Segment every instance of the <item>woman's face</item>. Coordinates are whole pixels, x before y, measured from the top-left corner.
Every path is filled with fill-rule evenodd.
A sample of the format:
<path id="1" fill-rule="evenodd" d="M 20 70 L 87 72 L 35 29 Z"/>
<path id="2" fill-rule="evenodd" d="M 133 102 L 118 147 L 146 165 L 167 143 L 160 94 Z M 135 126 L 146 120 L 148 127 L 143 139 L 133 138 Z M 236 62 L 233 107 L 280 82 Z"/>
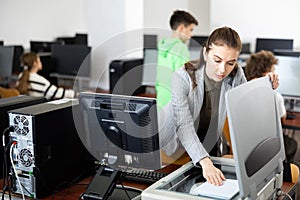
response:
<path id="1" fill-rule="evenodd" d="M 42 64 L 39 56 L 38 56 L 36 62 L 35 60 L 34 65 L 38 70 L 42 70 Z"/>
<path id="2" fill-rule="evenodd" d="M 204 55 L 206 62 L 206 73 L 209 78 L 217 82 L 221 81 L 230 74 L 237 62 L 239 54 L 239 51 L 233 48 L 228 47 L 227 45 L 222 46 L 218 46 L 213 44 L 210 46 L 210 50 L 209 52 L 205 52 Z"/>

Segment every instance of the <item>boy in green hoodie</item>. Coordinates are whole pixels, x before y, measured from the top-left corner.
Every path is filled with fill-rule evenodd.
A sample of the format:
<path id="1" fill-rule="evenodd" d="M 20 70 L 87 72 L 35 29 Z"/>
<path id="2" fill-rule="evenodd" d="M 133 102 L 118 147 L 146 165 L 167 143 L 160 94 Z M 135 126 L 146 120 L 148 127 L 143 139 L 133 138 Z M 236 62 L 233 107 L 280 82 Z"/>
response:
<path id="1" fill-rule="evenodd" d="M 172 31 L 172 38 L 162 39 L 158 44 L 158 62 L 157 67 L 156 90 L 156 94 L 157 102 L 159 110 L 168 103 L 171 99 L 171 81 L 172 73 L 189 61 L 190 57 L 187 45 L 185 43 L 191 38 L 193 29 L 198 25 L 197 21 L 190 13 L 176 9 L 170 19 L 170 24 Z"/>

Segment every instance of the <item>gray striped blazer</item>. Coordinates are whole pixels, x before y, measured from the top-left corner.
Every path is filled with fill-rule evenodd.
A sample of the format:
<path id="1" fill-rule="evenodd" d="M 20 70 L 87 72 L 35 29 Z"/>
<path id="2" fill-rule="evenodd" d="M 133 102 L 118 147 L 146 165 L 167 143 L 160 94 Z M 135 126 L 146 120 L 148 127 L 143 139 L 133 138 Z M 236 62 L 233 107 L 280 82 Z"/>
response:
<path id="1" fill-rule="evenodd" d="M 167 155 L 171 155 L 182 145 L 191 158 L 194 164 L 198 162 L 203 158 L 209 156 L 206 150 L 198 137 L 196 128 L 199 124 L 198 117 L 203 103 L 204 89 L 204 65 L 195 71 L 197 87 L 193 88 L 193 83 L 191 78 L 184 66 L 175 72 L 172 78 L 172 100 L 163 108 L 158 112 L 159 124 L 160 142 L 161 148 Z M 221 88 L 220 101 L 219 103 L 218 134 L 222 133 L 223 128 L 226 117 L 225 96 L 226 91 L 227 91 L 247 81 L 246 80 L 244 73 L 241 67 L 238 67 L 238 70 L 236 74 L 233 78 L 229 76 L 224 79 Z"/>

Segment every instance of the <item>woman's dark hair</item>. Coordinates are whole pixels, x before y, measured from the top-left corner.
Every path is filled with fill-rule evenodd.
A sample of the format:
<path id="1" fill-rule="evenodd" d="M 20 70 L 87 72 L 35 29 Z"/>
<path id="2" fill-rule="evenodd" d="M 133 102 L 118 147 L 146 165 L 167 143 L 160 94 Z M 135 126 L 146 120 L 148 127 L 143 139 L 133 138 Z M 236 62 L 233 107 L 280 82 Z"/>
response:
<path id="1" fill-rule="evenodd" d="M 271 51 L 265 51 L 263 50 L 259 52 L 251 55 L 247 62 L 245 69 L 245 72 L 247 80 L 253 80 L 251 79 L 262 77 L 267 73 L 271 71 L 272 66 L 278 64 L 278 60 Z"/>
<path id="2" fill-rule="evenodd" d="M 206 53 L 208 53 L 211 49 L 212 44 L 216 45 L 217 46 L 227 46 L 230 48 L 236 49 L 239 52 L 241 52 L 242 47 L 242 43 L 240 38 L 237 32 L 234 30 L 226 26 L 224 27 L 218 28 L 213 31 L 208 38 L 205 44 Z M 237 63 L 236 65 L 232 71 L 229 76 L 234 77 L 237 72 L 238 68 L 238 67 Z M 200 53 L 203 54 L 203 52 Z"/>
<path id="3" fill-rule="evenodd" d="M 17 84 L 16 88 L 20 93 L 21 94 L 28 94 L 28 90 L 29 84 L 28 82 L 29 78 L 29 72 L 31 68 L 32 67 L 34 62 L 38 60 L 38 54 L 33 52 L 29 52 L 31 53 L 26 53 L 22 55 L 20 59 L 22 67 L 23 67 L 23 71 L 21 76 L 18 81 L 18 86 Z"/>

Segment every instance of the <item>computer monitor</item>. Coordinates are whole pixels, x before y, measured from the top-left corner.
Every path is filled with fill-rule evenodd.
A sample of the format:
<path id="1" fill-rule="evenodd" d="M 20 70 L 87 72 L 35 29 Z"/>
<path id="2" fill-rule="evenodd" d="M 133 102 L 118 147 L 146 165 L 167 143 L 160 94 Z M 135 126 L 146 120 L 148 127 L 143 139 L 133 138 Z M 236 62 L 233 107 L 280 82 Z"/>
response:
<path id="1" fill-rule="evenodd" d="M 148 34 L 144 34 L 143 39 L 144 48 L 157 48 L 157 35 Z"/>
<path id="2" fill-rule="evenodd" d="M 189 42 L 189 47 L 192 48 L 197 47 L 195 48 L 202 46 L 202 47 L 205 46 L 205 42 L 207 41 L 208 37 L 209 36 L 192 36 Z"/>
<path id="3" fill-rule="evenodd" d="M 256 38 L 256 48 L 255 52 L 257 52 L 261 50 L 266 50 L 274 52 L 275 49 L 281 49 L 292 50 L 293 48 L 293 39 L 284 39 L 260 38 Z"/>
<path id="4" fill-rule="evenodd" d="M 0 41 L 0 45 L 3 46 L 4 45 L 4 41 Z"/>
<path id="5" fill-rule="evenodd" d="M 18 76 L 23 70 L 23 68 L 21 66 L 21 59 L 20 59 L 22 55 L 24 52 L 24 47 L 21 45 L 16 45 L 12 46 L 14 48 L 13 63 L 13 69 L 12 74 Z"/>
<path id="6" fill-rule="evenodd" d="M 13 70 L 14 51 L 14 47 L 12 46 L 0 46 L 0 77 L 5 78 L 11 77 Z"/>
<path id="7" fill-rule="evenodd" d="M 53 62 L 51 53 L 39 53 L 39 55 L 43 68 L 42 66 L 42 70 L 38 71 L 38 74 L 44 77 L 52 83 L 50 84 L 58 85 L 56 77 L 51 76 L 52 73 L 55 73 L 55 67 Z"/>
<path id="8" fill-rule="evenodd" d="M 250 45 L 250 43 L 242 43 L 241 55 L 242 54 L 251 54 Z"/>
<path id="9" fill-rule="evenodd" d="M 76 33 L 74 39 L 74 44 L 83 45 L 88 45 L 88 34 L 78 33 Z"/>
<path id="10" fill-rule="evenodd" d="M 283 50 L 275 49 L 274 52 L 275 55 L 282 56 L 298 57 L 299 59 L 300 55 L 300 51 L 288 50 Z"/>
<path id="11" fill-rule="evenodd" d="M 158 49 L 156 48 L 144 48 L 144 53 L 143 51 L 144 57 L 143 70 L 142 81 L 142 85 L 151 86 L 155 86 L 156 80 L 157 67 L 158 57 Z"/>
<path id="12" fill-rule="evenodd" d="M 190 48 L 189 50 L 190 56 L 190 60 L 195 60 L 200 59 L 201 48 Z"/>
<path id="13" fill-rule="evenodd" d="M 156 80 L 157 71 L 158 55 L 158 49 L 154 48 L 144 48 L 144 59 L 143 70 L 142 85 L 151 86 L 155 86 Z M 201 48 L 190 48 L 189 50 L 190 56 L 190 60 L 196 60 L 200 58 L 200 56 Z"/>
<path id="14" fill-rule="evenodd" d="M 91 52 L 91 47 L 89 47 L 85 45 L 52 45 L 52 57 L 55 68 L 55 72 L 59 74 L 78 76 L 86 77 L 90 77 L 90 64 L 91 58 L 90 54 Z"/>
<path id="15" fill-rule="evenodd" d="M 30 50 L 33 52 L 39 53 L 44 52 L 51 53 L 51 48 L 52 50 L 51 46 L 54 44 L 61 44 L 61 42 L 57 41 L 53 42 L 55 41 L 30 41 Z"/>
<path id="16" fill-rule="evenodd" d="M 277 112 L 275 93 L 271 85 L 269 77 L 263 77 L 248 82 L 230 90 L 225 94 L 227 114 L 228 118 L 234 160 L 236 168 L 236 173 L 239 185 L 239 195 L 241 199 L 257 199 L 258 195 L 264 199 L 272 199 L 271 197 L 276 194 L 277 190 L 281 189 L 282 183 L 283 162 L 285 159 L 283 135 L 280 118 Z"/>
<path id="17" fill-rule="evenodd" d="M 275 68 L 275 72 L 278 74 L 280 82 L 279 86 L 276 90 L 284 96 L 295 97 L 300 97 L 300 86 L 299 88 L 300 82 L 300 60 L 298 57 L 282 56 L 275 56 L 278 60 L 278 64 Z"/>
<path id="18" fill-rule="evenodd" d="M 60 44 L 66 45 L 75 44 L 75 37 L 60 37 L 56 38 L 56 41 L 62 43 Z"/>
<path id="19" fill-rule="evenodd" d="M 139 168 L 153 170 L 161 168 L 157 116 L 156 99 L 152 98 L 128 96 L 111 94 L 93 93 L 83 93 L 79 94 L 79 103 L 81 111 L 81 115 L 74 115 L 76 120 L 76 116 L 82 116 L 77 125 L 81 126 L 79 133 L 82 142 L 92 155 L 103 164 L 118 170 L 124 170 L 132 168 Z"/>

